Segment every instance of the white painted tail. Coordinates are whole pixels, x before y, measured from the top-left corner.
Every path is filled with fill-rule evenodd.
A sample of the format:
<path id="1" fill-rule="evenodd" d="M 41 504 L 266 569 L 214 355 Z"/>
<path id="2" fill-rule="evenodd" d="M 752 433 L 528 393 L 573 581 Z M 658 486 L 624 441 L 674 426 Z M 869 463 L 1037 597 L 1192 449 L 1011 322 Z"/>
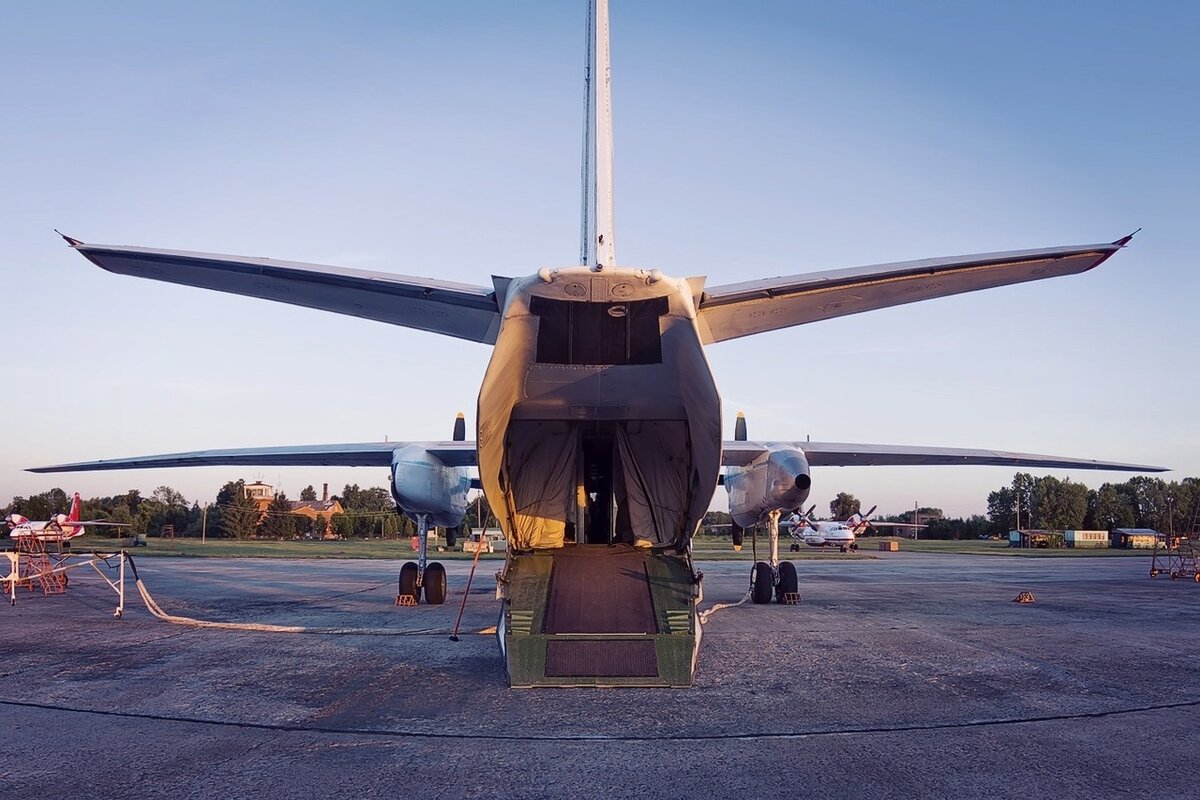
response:
<path id="1" fill-rule="evenodd" d="M 615 263 L 615 244 L 611 78 L 608 13 L 608 0 L 589 0 L 585 73 L 586 97 L 582 165 L 581 264 L 600 270 Z"/>

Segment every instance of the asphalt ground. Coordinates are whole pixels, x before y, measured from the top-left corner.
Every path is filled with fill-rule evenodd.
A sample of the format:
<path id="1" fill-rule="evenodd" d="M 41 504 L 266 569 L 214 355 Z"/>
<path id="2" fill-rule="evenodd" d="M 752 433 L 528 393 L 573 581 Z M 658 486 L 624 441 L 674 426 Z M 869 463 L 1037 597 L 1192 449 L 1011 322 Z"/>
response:
<path id="1" fill-rule="evenodd" d="M 744 606 L 717 612 L 706 626 L 696 687 L 683 690 L 509 690 L 493 636 L 477 633 L 495 624 L 494 563 L 484 563 L 468 600 L 460 642 L 449 642 L 469 563 L 449 563 L 452 595 L 444 607 L 394 608 L 397 562 L 162 558 L 138 562 L 146 585 L 166 612 L 206 619 L 322 628 L 324 633 L 294 634 L 182 628 L 152 618 L 131 587 L 123 619 L 112 618 L 115 595 L 95 577 L 77 571 L 65 596 L 20 592 L 15 608 L 0 607 L 0 798 L 580 797 L 1195 798 L 1200 790 L 1200 583 L 1148 578 L 1148 558 L 1028 559 L 899 553 L 872 560 L 810 562 L 801 566 L 801 605 Z M 706 605 L 739 599 L 748 580 L 747 563 L 704 562 Z M 1031 606 L 1011 602 L 1020 590 L 1035 594 Z"/>

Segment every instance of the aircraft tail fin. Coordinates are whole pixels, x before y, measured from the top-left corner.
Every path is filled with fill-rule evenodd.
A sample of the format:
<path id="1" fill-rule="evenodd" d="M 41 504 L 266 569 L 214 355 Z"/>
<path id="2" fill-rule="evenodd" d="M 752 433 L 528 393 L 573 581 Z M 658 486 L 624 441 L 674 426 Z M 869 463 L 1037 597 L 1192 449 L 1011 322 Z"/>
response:
<path id="1" fill-rule="evenodd" d="M 589 0 L 588 9 L 585 78 L 585 113 L 582 176 L 581 261 L 583 265 L 598 269 L 615 264 L 615 240 L 613 177 L 612 116 L 608 0 Z"/>
<path id="2" fill-rule="evenodd" d="M 80 514 L 81 500 L 80 495 L 77 491 L 74 495 L 72 503 L 67 519 L 70 522 L 76 522 L 80 520 Z"/>

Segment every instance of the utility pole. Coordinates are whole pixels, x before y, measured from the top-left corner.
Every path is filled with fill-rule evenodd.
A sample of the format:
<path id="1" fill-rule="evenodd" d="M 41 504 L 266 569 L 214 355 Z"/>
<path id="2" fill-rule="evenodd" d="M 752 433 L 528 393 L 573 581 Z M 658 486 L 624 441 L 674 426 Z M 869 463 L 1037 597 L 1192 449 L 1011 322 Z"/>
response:
<path id="1" fill-rule="evenodd" d="M 919 502 L 914 500 L 914 525 L 919 526 Z M 919 527 L 915 527 L 913 529 L 915 542 L 919 539 Z"/>
<path id="2" fill-rule="evenodd" d="M 207 516 L 208 504 L 206 503 L 202 510 L 202 544 L 204 544 L 206 540 L 206 522 Z"/>

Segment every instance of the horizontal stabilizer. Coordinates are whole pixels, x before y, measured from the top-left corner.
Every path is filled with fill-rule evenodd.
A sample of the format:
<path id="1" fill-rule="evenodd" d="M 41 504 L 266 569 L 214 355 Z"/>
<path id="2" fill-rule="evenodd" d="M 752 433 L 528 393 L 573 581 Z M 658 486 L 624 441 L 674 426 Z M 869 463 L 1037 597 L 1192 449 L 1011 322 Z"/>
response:
<path id="1" fill-rule="evenodd" d="M 1083 272 L 1097 266 L 1121 248 L 1126 240 L 1113 243 L 971 255 L 884 264 L 773 278 L 713 287 L 703 293 L 699 308 L 700 329 L 705 344 L 835 317 L 988 288 Z"/>
<path id="2" fill-rule="evenodd" d="M 1131 472 L 1163 472 L 1169 469 L 1164 467 L 983 449 L 851 443 L 797 442 L 759 442 L 727 441 L 723 444 L 723 466 L 745 466 L 767 450 L 766 445 L 784 444 L 803 451 L 810 466 L 906 466 L 951 465 L 1005 466 L 1050 469 L 1077 469 Z"/>
<path id="3" fill-rule="evenodd" d="M 72 247 L 98 266 L 110 272 L 209 289 L 329 311 L 442 334 L 494 345 L 501 316 L 493 288 L 385 273 L 276 260 L 190 252 L 87 244 L 65 237 Z"/>
<path id="4" fill-rule="evenodd" d="M 47 473 L 208 466 L 377 466 L 390 467 L 394 450 L 413 444 L 421 446 L 451 467 L 475 466 L 477 462 L 475 442 L 451 441 L 447 442 L 383 442 L 246 448 L 198 451 L 73 463 L 31 468 L 30 472 Z"/>

